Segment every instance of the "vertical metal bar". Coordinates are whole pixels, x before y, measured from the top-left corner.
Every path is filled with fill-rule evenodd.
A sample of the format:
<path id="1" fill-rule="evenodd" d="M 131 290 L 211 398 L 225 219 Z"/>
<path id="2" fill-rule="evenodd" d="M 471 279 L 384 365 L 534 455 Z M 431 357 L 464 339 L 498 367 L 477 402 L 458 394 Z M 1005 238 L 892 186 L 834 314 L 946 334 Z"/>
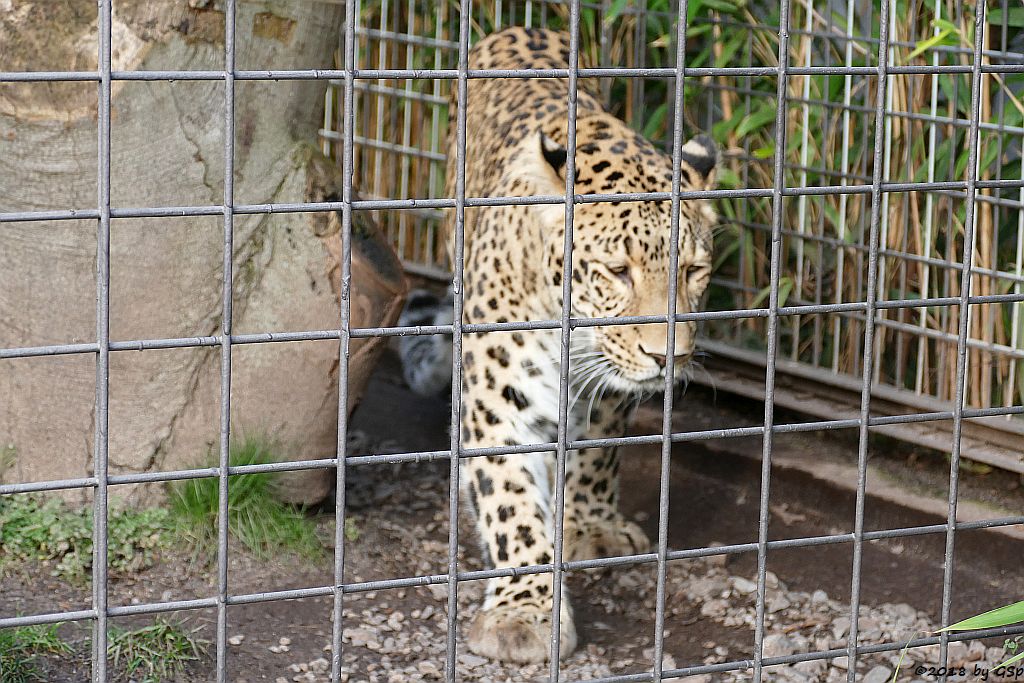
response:
<path id="1" fill-rule="evenodd" d="M 767 336 L 764 425 L 758 534 L 757 591 L 755 625 L 753 682 L 758 683 L 762 680 L 767 554 L 767 545 L 773 437 L 775 373 L 778 352 L 779 292 L 783 225 L 785 210 L 782 192 L 785 185 L 785 165 L 787 124 L 786 120 L 788 81 L 790 0 L 782 0 L 780 10 L 775 132 L 774 175 L 773 180 L 769 307 L 766 336 Z"/>
<path id="2" fill-rule="evenodd" d="M 388 54 L 387 47 L 389 0 L 381 0 L 379 23 L 380 34 L 377 38 L 377 68 L 384 70 L 388 68 Z M 381 79 L 376 81 L 377 85 L 381 87 L 374 101 L 375 128 L 373 140 L 384 141 L 384 124 L 385 114 L 388 109 L 384 91 L 388 84 L 387 80 Z M 383 168 L 385 154 L 390 154 L 382 148 L 373 148 L 373 155 L 374 162 L 373 171 L 373 196 L 382 197 L 393 189 L 391 185 L 384 185 L 385 174 Z M 396 232 L 385 212 L 375 212 L 375 216 L 381 223 L 390 239 L 394 243 L 396 239 Z M 400 256 L 404 256 L 404 235 L 398 235 L 398 252 Z"/>
<path id="3" fill-rule="evenodd" d="M 227 607 L 228 585 L 229 509 L 228 502 L 231 410 L 230 406 L 232 349 L 231 344 L 233 289 L 233 216 L 234 77 L 235 0 L 225 0 L 224 95 L 224 158 L 225 163 L 223 197 L 223 256 L 220 423 L 220 441 L 218 483 L 218 586 L 216 652 L 217 682 L 227 682 Z"/>
<path id="4" fill-rule="evenodd" d="M 111 153 L 110 140 L 111 118 L 111 46 L 112 0 L 101 0 L 99 5 L 98 60 L 100 71 L 97 124 L 98 153 L 97 196 L 99 215 L 97 234 L 96 273 L 96 311 L 97 345 L 94 442 L 94 472 L 97 482 L 94 498 L 94 532 L 92 584 L 93 594 L 93 606 L 96 616 L 93 626 L 92 674 L 94 683 L 105 683 L 107 679 L 107 655 L 108 543 L 108 482 L 109 355 L 110 281 L 110 217 Z"/>
<path id="5" fill-rule="evenodd" d="M 920 394 L 924 391 L 925 373 L 925 361 L 927 349 L 927 338 L 923 332 L 928 326 L 928 308 L 923 308 L 918 312 L 920 332 L 919 337 L 915 381 L 915 392 Z M 925 230 L 923 256 L 930 257 L 932 249 L 933 231 L 934 193 L 928 192 L 925 197 Z M 937 136 L 937 126 L 933 120 L 929 124 L 927 168 L 926 182 L 931 183 L 935 181 L 935 160 Z M 930 108 L 930 117 L 934 119 L 937 111 L 939 75 L 931 77 Z M 931 266 L 925 264 L 923 268 L 919 296 L 926 299 L 930 290 L 930 282 Z M 941 18 L 942 8 L 942 0 L 935 0 L 934 13 L 935 26 L 933 36 L 940 33 L 938 22 Z M 938 51 L 932 51 L 932 66 L 938 66 L 939 61 Z"/>
<path id="6" fill-rule="evenodd" d="M 604 67 L 611 66 L 611 60 L 610 53 L 612 37 L 612 27 L 614 22 L 608 21 L 608 15 L 611 9 L 611 0 L 601 0 L 598 29 L 599 37 L 599 61 L 598 66 Z M 614 79 L 610 78 L 602 78 L 600 82 L 600 90 L 603 102 L 607 107 L 611 102 L 611 92 Z M 627 111 L 623 112 L 623 116 L 635 126 L 637 122 L 642 122 L 639 118 L 639 110 L 626 107 Z M 627 8 L 623 7 L 620 10 L 620 19 Z"/>
<path id="7" fill-rule="evenodd" d="M 647 19 L 648 5 L 647 0 L 636 0 L 636 15 L 634 32 L 633 68 L 645 68 L 647 59 Z M 644 98 L 646 79 L 640 77 L 636 77 L 631 80 L 632 90 L 632 97 L 631 110 L 634 121 L 642 124 L 642 118 L 640 114 L 644 109 Z M 642 131 L 642 125 L 638 128 Z"/>
<path id="8" fill-rule="evenodd" d="M 797 230 L 801 236 L 796 238 L 796 257 L 797 263 L 792 294 L 795 300 L 801 301 L 804 284 L 804 260 L 805 242 L 803 235 L 806 231 L 808 196 L 802 195 L 797 199 L 798 209 Z M 810 92 L 811 76 L 802 76 L 802 96 L 805 101 L 802 105 L 802 119 L 800 165 L 800 187 L 807 187 L 807 177 L 810 118 Z M 810 67 L 812 63 L 813 40 L 809 33 L 813 30 L 814 0 L 804 0 L 805 28 L 807 33 L 800 42 L 807 48 L 804 57 L 804 66 Z M 799 360 L 801 316 L 795 314 L 791 317 L 792 335 L 790 355 L 792 360 Z"/>
<path id="9" fill-rule="evenodd" d="M 941 614 L 942 627 L 949 624 L 952 593 L 956 523 L 959 483 L 959 470 L 967 362 L 967 343 L 969 334 L 971 274 L 974 256 L 976 187 L 978 171 L 978 144 L 980 117 L 980 104 L 982 52 L 985 34 L 985 1 L 975 4 L 974 31 L 974 45 L 971 81 L 971 101 L 966 188 L 965 225 L 961 271 L 961 286 L 959 310 L 955 393 L 953 405 L 953 425 L 946 539 Z M 940 647 L 940 667 L 947 661 L 949 632 L 942 632 Z"/>
<path id="10" fill-rule="evenodd" d="M 848 657 L 848 682 L 853 683 L 856 677 L 856 662 L 858 641 L 864 523 L 864 513 L 866 494 L 870 406 L 875 342 L 877 290 L 881 274 L 879 250 L 883 200 L 881 185 L 889 168 L 882 156 L 888 157 L 888 144 L 881 144 L 888 134 L 886 115 L 890 101 L 887 96 L 889 49 L 889 0 L 881 0 L 879 32 L 875 118 L 868 256 L 868 270 L 865 295 L 864 336 L 861 400 L 859 419 L 858 448 L 858 476 L 855 512 L 851 598 L 851 626 L 847 645 Z"/>
<path id="11" fill-rule="evenodd" d="M 440 255 L 444 250 L 440 248 L 436 225 L 432 220 L 426 223 L 427 234 L 426 239 L 428 251 L 428 257 L 425 261 L 426 265 L 442 267 L 446 265 Z M 438 5 L 434 15 L 434 36 L 436 40 L 434 51 L 434 69 L 441 69 L 441 54 L 440 41 L 445 35 L 445 21 L 442 12 L 445 5 Z M 433 103 L 431 113 L 431 125 L 430 150 L 435 153 L 440 152 L 440 116 L 441 106 Z M 438 181 L 444 167 L 431 160 L 428 167 L 428 198 L 437 198 Z M 436 97 L 440 97 L 441 89 L 441 83 L 439 79 L 434 79 L 432 83 L 432 94 Z"/>
<path id="12" fill-rule="evenodd" d="M 325 94 L 324 131 L 334 131 L 334 107 L 335 87 L 329 84 Z M 321 150 L 324 155 L 329 157 L 331 153 L 332 144 L 330 136 L 322 136 L 321 146 Z"/>
<path id="13" fill-rule="evenodd" d="M 892 117 L 885 116 L 883 177 L 889 179 L 892 159 Z M 889 211 L 890 197 L 888 192 L 881 196 L 880 229 L 881 233 L 880 244 L 887 247 L 889 242 Z M 881 342 L 874 347 L 874 362 L 872 366 L 873 382 L 880 383 L 881 371 L 882 348 L 885 344 L 885 332 L 883 328 Z M 893 30 L 896 25 L 896 3 L 890 3 L 888 16 L 881 7 L 879 14 L 879 29 L 881 34 L 883 24 L 888 23 L 885 31 Z M 887 278 L 887 263 L 885 257 L 880 257 L 877 264 L 878 272 L 877 277 L 883 286 Z M 885 114 L 893 111 L 893 89 L 886 88 Z M 879 63 L 895 60 L 895 49 L 890 47 L 887 55 L 879 52 Z M 883 318 L 888 318 L 888 310 L 882 310 L 878 315 Z M 877 286 L 868 282 L 868 287 L 875 286 L 877 296 Z M 874 321 L 868 321 L 866 325 L 871 325 Z M 898 340 L 894 339 L 894 344 L 898 344 Z"/>
<path id="14" fill-rule="evenodd" d="M 411 149 L 412 107 L 412 99 L 414 79 L 405 79 L 405 97 L 402 114 L 402 144 L 405 149 Z M 415 0 L 408 0 L 405 35 L 411 39 L 406 44 L 405 59 L 405 68 L 413 68 L 415 54 L 413 41 L 415 26 Z M 404 199 L 409 197 L 409 190 L 412 156 L 406 153 L 400 156 L 400 186 L 399 197 Z M 408 249 L 407 247 L 410 212 L 398 211 L 399 229 L 400 258 L 407 258 Z M 416 260 L 416 251 L 420 242 L 414 222 L 412 234 L 412 257 Z M 399 29 L 400 16 L 396 18 L 395 31 Z M 396 1 L 396 14 L 400 14 L 400 4 Z M 431 164 L 427 161 L 428 170 Z M 420 168 L 420 161 L 416 164 Z M 411 216 L 415 220 L 415 215 Z"/>
<path id="15" fill-rule="evenodd" d="M 852 76 L 844 75 L 842 120 L 842 131 L 840 173 L 840 185 L 844 187 L 848 185 L 850 136 L 850 114 L 852 87 Z M 854 0 L 847 0 L 844 66 L 848 67 L 852 66 L 852 58 L 854 10 Z M 840 351 L 842 347 L 840 343 L 842 331 L 842 316 L 836 314 L 833 318 L 833 347 L 832 372 L 839 373 Z M 843 299 L 845 264 L 845 250 L 841 245 L 837 250 L 835 303 L 841 303 Z M 839 224 L 837 237 L 842 241 L 846 241 L 848 194 L 839 194 Z"/>
<path id="16" fill-rule="evenodd" d="M 336 464 L 334 583 L 331 673 L 331 683 L 339 683 L 342 676 L 342 640 L 344 617 L 344 579 L 346 503 L 346 463 L 348 416 L 348 390 L 350 331 L 351 257 L 355 109 L 354 100 L 354 84 L 357 12 L 356 2 L 345 2 L 345 15 L 343 57 L 345 71 L 342 98 L 343 131 L 342 140 L 342 247 L 339 295 L 339 359 Z"/>
<path id="17" fill-rule="evenodd" d="M 683 143 L 684 81 L 688 0 L 679 0 L 678 7 L 676 40 L 674 114 L 672 140 L 672 169 L 669 262 L 669 278 L 667 284 L 666 320 L 665 383 L 663 403 L 658 535 L 657 547 L 656 611 L 655 618 L 653 679 L 656 683 L 662 680 L 666 602 L 666 592 L 671 463 L 672 443 L 671 439 L 675 373 L 675 343 L 679 261 L 680 197 L 682 147 Z"/>
<path id="18" fill-rule="evenodd" d="M 447 629 L 445 676 L 448 683 L 456 683 L 458 568 L 458 518 L 460 485 L 461 421 L 463 373 L 462 358 L 464 293 L 463 289 L 465 229 L 466 169 L 466 128 L 468 97 L 468 58 L 472 12 L 471 0 L 460 0 L 457 93 L 456 137 L 455 232 L 452 253 L 454 261 L 452 287 L 454 304 L 452 348 L 453 359 L 451 399 L 449 491 L 448 595 L 446 621 Z"/>
<path id="19" fill-rule="evenodd" d="M 569 0 L 569 29 L 570 37 L 568 78 L 565 200 L 565 223 L 563 246 L 562 299 L 561 317 L 558 415 L 554 501 L 552 604 L 552 626 L 549 671 L 549 678 L 552 683 L 559 681 L 560 625 L 560 614 L 562 598 L 562 576 L 565 476 L 568 434 L 568 394 L 570 343 L 571 331 L 570 320 L 572 305 L 571 301 L 574 208 L 577 95 L 580 43 L 579 30 L 580 0 Z"/>

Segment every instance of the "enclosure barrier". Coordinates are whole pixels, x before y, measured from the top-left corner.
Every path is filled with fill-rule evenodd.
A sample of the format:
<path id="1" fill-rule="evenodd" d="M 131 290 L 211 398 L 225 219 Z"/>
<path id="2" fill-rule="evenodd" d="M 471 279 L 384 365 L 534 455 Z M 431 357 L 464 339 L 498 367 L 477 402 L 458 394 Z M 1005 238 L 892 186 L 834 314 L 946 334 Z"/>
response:
<path id="1" fill-rule="evenodd" d="M 1008 304 L 1016 312 L 1024 297 L 1017 283 L 1011 292 L 972 293 L 975 253 L 976 207 L 987 202 L 1021 211 L 1021 203 L 979 194 L 980 190 L 1024 190 L 1020 178 L 979 178 L 979 134 L 991 125 L 981 117 L 982 76 L 1024 73 L 1024 64 L 985 64 L 985 4 L 976 7 L 969 65 L 898 65 L 891 63 L 890 21 L 880 21 L 873 66 L 827 65 L 791 65 L 790 36 L 818 36 L 818 32 L 790 30 L 792 0 L 781 2 L 776 67 L 686 67 L 689 14 L 685 0 L 672 12 L 674 61 L 673 67 L 579 68 L 581 2 L 567 5 L 573 50 L 568 70 L 469 71 L 467 57 L 471 34 L 469 21 L 459 22 L 457 43 L 388 31 L 360 31 L 356 3 L 346 3 L 342 69 L 291 71 L 244 71 L 234 69 L 235 0 L 226 0 L 224 70 L 213 71 L 114 72 L 111 68 L 111 0 L 100 0 L 98 72 L 3 72 L 0 81 L 90 81 L 98 83 L 98 207 L 0 213 L 0 222 L 93 219 L 97 221 L 97 330 L 95 342 L 0 349 L 0 359 L 76 354 L 96 355 L 94 476 L 77 479 L 0 485 L 0 495 L 82 488 L 94 490 L 93 601 L 89 610 L 0 617 L 0 628 L 78 620 L 93 621 L 92 677 L 97 683 L 108 680 L 107 619 L 113 617 L 216 607 L 216 677 L 228 681 L 227 631 L 228 606 L 333 595 L 332 681 L 342 676 L 343 597 L 349 593 L 440 584 L 448 586 L 446 680 L 455 681 L 457 598 L 460 583 L 501 576 L 552 573 L 555 592 L 550 679 L 558 681 L 560 575 L 582 569 L 648 563 L 657 564 L 657 593 L 653 659 L 650 672 L 609 677 L 603 681 L 643 681 L 750 669 L 753 681 L 766 680 L 765 667 L 848 656 L 849 681 L 855 680 L 857 655 L 899 650 L 905 644 L 858 642 L 862 548 L 866 541 L 933 534 L 945 535 L 945 567 L 941 618 L 949 624 L 956 531 L 1024 524 L 1024 516 L 957 523 L 960 434 L 965 419 L 1023 414 L 1024 407 L 1009 399 L 1002 405 L 967 405 L 970 306 Z M 664 316 L 581 319 L 564 310 L 558 320 L 478 324 L 462 323 L 463 215 L 465 207 L 564 203 L 566 226 L 571 226 L 575 204 L 602 201 L 671 201 L 673 236 L 679 235 L 678 202 L 694 198 L 767 200 L 770 210 L 767 296 L 746 307 L 677 314 L 672 281 Z M 569 137 L 565 195 L 546 197 L 465 197 L 466 120 L 463 105 L 456 120 L 456 197 L 354 199 L 356 147 L 393 150 L 402 155 L 415 149 L 409 139 L 393 148 L 356 133 L 356 93 L 395 94 L 371 81 L 406 80 L 406 102 L 418 99 L 441 106 L 440 81 L 454 81 L 459 102 L 464 103 L 470 78 L 567 78 L 572 94 L 567 104 Z M 567 434 L 569 340 L 573 330 L 587 326 L 693 321 L 763 323 L 767 341 L 764 423 L 743 428 L 673 432 L 673 367 L 666 368 L 662 431 L 656 434 L 574 441 Z M 112 207 L 110 199 L 110 84 L 116 80 L 221 80 L 225 83 L 224 197 L 222 206 Z M 171 339 L 110 340 L 110 224 L 111 218 L 197 216 L 223 216 L 223 323 L 220 335 Z M 221 351 L 219 466 L 169 472 L 121 475 L 108 472 L 108 402 L 110 352 L 217 346 Z M 127 605 L 108 605 L 107 544 L 108 494 L 111 486 L 216 477 L 220 483 L 216 594 L 202 599 Z M 341 133 L 325 136 L 325 145 L 339 142 L 345 189 L 340 202 L 235 205 L 233 191 L 235 84 L 236 80 L 340 79 Z M 234 335 L 231 326 L 233 216 L 243 214 L 341 210 L 343 221 L 342 289 L 338 329 Z M 236 345 L 303 342 L 338 339 L 340 367 L 337 454 L 332 458 L 232 467 L 228 461 L 232 350 Z M 333 585 L 263 593 L 231 594 L 228 573 L 227 493 L 232 475 L 337 467 L 336 542 Z M 346 454 L 348 350 L 352 338 L 451 333 L 454 353 L 450 449 L 440 451 L 354 456 Z M 395 211 L 436 218 L 436 209 L 456 211 L 454 276 L 456 319 L 451 326 L 354 329 L 349 325 L 350 235 L 353 211 Z M 346 466 L 449 460 L 450 469 L 448 573 L 366 582 L 344 581 Z M 554 443 L 470 449 L 460 444 L 461 342 L 466 333 L 558 328 L 561 338 L 558 438 Z M 580 77 L 662 78 L 673 81 L 670 148 L 675 163 L 671 192 L 577 196 L 574 185 L 575 90 Z M 459 463 L 464 458 L 555 451 L 557 462 L 555 556 L 551 564 L 477 571 L 458 570 Z M 566 453 L 580 447 L 662 444 L 657 552 L 566 563 L 560 554 Z M 686 110 L 684 82 L 692 78 L 757 78 L 775 79 L 771 187 L 683 192 L 680 188 L 679 164 Z M 760 516 L 756 542 L 681 550 L 668 549 L 669 469 L 672 443 L 757 435 L 763 438 Z M 662 670 L 666 570 L 671 561 L 755 552 L 758 566 L 755 635 L 749 659 Z M 767 554 L 770 550 L 847 543 L 853 546 L 851 629 L 846 648 L 774 657 L 763 656 Z M 856 428 L 859 446 L 856 512 L 851 532 L 783 540 L 768 540 L 772 440 L 775 434 Z M 868 531 L 864 526 L 868 441 L 872 426 L 947 421 L 953 422 L 947 521 L 942 524 Z M 801 316 L 859 315 L 861 397 L 859 418 L 779 425 L 774 415 L 774 382 L 783 325 L 800 325 Z M 887 88 L 893 75 L 967 74 L 970 79 L 964 180 L 889 182 L 886 166 L 890 121 Z M 851 176 L 844 156 L 841 184 L 808 185 L 805 158 L 798 183 L 787 185 L 786 143 L 791 77 L 843 76 L 847 90 L 843 117 L 850 115 L 850 79 L 873 76 L 871 144 L 872 156 L 868 176 Z M 862 194 L 869 197 L 863 298 L 784 305 L 783 240 L 789 233 L 785 200 L 793 196 L 806 212 L 806 199 L 833 197 L 844 203 Z M 948 411 L 872 416 L 869 398 L 878 374 L 877 337 L 885 311 L 899 313 L 957 308 L 952 403 Z M 961 262 L 932 264 L 959 270 L 956 295 L 911 297 L 905 287 L 894 300 L 878 289 L 887 252 L 883 245 L 887 201 L 913 191 L 965 198 Z M 417 69 L 357 69 L 357 35 L 391 36 L 416 44 L 457 49 L 458 69 Z M 914 648 L 939 643 L 944 662 L 949 641 L 1024 632 L 1023 626 L 913 639 Z M 566 230 L 562 300 L 570 300 L 572 234 Z M 411 219 L 398 224 L 402 254 L 410 261 Z M 441 264 L 429 243 L 419 262 L 428 270 Z M 937 117 L 933 100 L 931 115 L 914 115 L 930 123 L 963 124 Z M 894 0 L 880 0 L 879 17 L 890 17 Z M 429 97 L 410 88 L 421 80 L 433 88 Z M 474 8 L 469 0 L 461 0 L 460 15 L 471 18 Z M 434 164 L 443 158 L 436 147 L 422 157 Z M 644 106 L 643 91 L 629 93 L 636 108 Z M 678 264 L 677 240 L 672 239 L 672 265 Z M 668 325 L 668 349 L 673 347 L 674 325 Z M 1004 53 L 1008 12 L 1003 2 Z M 534 3 L 525 4 L 528 24 Z M 847 34 L 847 56 L 853 43 Z"/>

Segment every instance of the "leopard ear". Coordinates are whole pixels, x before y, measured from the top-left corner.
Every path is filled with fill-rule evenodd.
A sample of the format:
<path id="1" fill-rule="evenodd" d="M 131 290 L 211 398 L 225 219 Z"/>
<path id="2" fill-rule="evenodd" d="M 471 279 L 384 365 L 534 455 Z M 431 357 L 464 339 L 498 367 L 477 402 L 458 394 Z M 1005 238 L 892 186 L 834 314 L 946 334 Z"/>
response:
<path id="1" fill-rule="evenodd" d="M 718 146 L 709 136 L 701 134 L 686 142 L 681 149 L 682 170 L 685 176 L 689 176 L 690 183 L 694 188 L 699 190 L 712 189 L 715 184 L 715 172 L 719 157 Z"/>
<path id="2" fill-rule="evenodd" d="M 567 160 L 567 152 L 566 148 L 542 132 L 540 134 L 540 146 L 543 157 L 547 163 L 558 176 L 564 178 L 564 171 Z"/>

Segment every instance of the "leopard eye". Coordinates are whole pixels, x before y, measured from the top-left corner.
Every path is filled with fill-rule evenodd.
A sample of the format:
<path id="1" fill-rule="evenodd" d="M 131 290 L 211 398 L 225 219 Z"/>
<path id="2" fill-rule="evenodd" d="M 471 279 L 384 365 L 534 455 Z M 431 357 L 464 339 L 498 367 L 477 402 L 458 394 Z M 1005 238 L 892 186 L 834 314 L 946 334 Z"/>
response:
<path id="1" fill-rule="evenodd" d="M 691 265 L 686 268 L 686 274 L 687 280 L 695 280 L 707 275 L 710 269 L 705 265 Z"/>
<path id="2" fill-rule="evenodd" d="M 608 266 L 608 270 L 614 275 L 625 282 L 630 283 L 631 279 L 628 264 L 618 264 L 613 266 Z"/>

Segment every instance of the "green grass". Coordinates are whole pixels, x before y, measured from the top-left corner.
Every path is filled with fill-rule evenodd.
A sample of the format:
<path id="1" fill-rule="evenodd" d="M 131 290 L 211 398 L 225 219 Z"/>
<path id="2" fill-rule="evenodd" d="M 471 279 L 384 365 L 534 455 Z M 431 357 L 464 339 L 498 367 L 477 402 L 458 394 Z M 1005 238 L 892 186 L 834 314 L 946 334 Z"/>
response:
<path id="1" fill-rule="evenodd" d="M 148 683 L 172 680 L 180 674 L 187 663 L 199 660 L 204 654 L 207 642 L 197 636 L 198 630 L 186 630 L 182 625 L 163 619 L 158 619 L 153 624 L 134 630 L 112 628 L 109 633 L 108 656 L 116 669 L 127 679 Z"/>
<path id="2" fill-rule="evenodd" d="M 26 683 L 44 680 L 37 667 L 37 657 L 46 654 L 68 654 L 72 648 L 56 634 L 59 624 L 41 626 L 30 626 L 0 630 L 0 683 Z"/>
<path id="3" fill-rule="evenodd" d="M 59 498 L 25 494 L 0 497 L 0 558 L 0 569 L 6 562 L 34 560 L 54 563 L 53 575 L 80 581 L 91 571 L 93 546 L 91 508 L 72 509 Z M 111 511 L 108 521 L 108 559 L 110 571 L 115 574 L 134 572 L 152 565 L 156 552 L 170 543 L 172 524 L 169 512 L 161 507 L 142 510 L 127 509 Z"/>
<path id="4" fill-rule="evenodd" d="M 190 542 L 196 554 L 208 552 L 217 542 L 218 478 L 205 478 L 175 483 L 169 488 L 168 505 L 140 510 L 127 508 L 110 512 L 108 522 L 108 561 L 111 574 L 131 574 L 152 566 L 159 551 L 183 540 Z M 85 580 L 92 568 L 93 529 L 91 508 L 74 509 L 59 498 L 33 494 L 0 496 L 0 570 L 10 563 L 31 561 L 51 563 L 53 575 L 73 581 Z M 278 501 L 273 497 L 272 473 L 231 476 L 228 493 L 230 537 L 257 556 L 264 558 L 281 551 L 291 551 L 310 558 L 319 556 L 322 549 L 314 524 L 300 509 Z M 232 447 L 230 459 L 232 465 L 263 464 L 277 460 L 272 447 L 265 442 L 251 439 Z M 356 534 L 354 527 L 346 526 L 346 537 Z"/>
<path id="5" fill-rule="evenodd" d="M 272 474 L 260 473 L 232 476 L 229 481 L 228 494 L 228 522 L 231 539 L 240 543 L 258 557 L 266 557 L 278 551 L 290 551 L 309 557 L 320 556 L 322 546 L 317 537 L 314 523 L 299 508 L 277 501 L 273 496 Z M 178 530 L 195 543 L 196 554 L 206 551 L 216 545 L 218 525 L 218 503 L 219 481 L 215 477 L 178 482 L 170 488 L 170 511 L 177 524 Z M 263 464 L 280 460 L 274 454 L 272 446 L 258 439 L 249 439 L 231 448 L 230 461 L 232 466 Z"/>

